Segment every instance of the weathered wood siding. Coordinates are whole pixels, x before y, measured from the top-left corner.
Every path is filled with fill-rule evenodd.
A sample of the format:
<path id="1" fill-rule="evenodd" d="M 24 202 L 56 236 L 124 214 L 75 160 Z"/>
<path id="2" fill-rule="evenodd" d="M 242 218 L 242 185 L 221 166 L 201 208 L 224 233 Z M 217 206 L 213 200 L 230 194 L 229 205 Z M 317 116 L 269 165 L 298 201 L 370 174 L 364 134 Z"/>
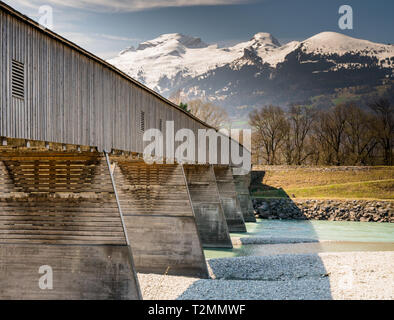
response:
<path id="1" fill-rule="evenodd" d="M 191 129 L 197 138 L 198 129 L 209 129 L 209 127 L 189 114 L 182 111 L 160 96 L 137 82 L 107 63 L 53 33 L 43 30 L 34 22 L 14 11 L 0 2 L 0 33 L 1 39 L 0 58 L 0 136 L 7 137 L 78 145 L 95 146 L 101 151 L 114 149 L 142 153 L 144 148 L 140 123 L 141 112 L 145 112 L 145 129 L 158 128 L 161 120 L 165 131 L 166 121 L 174 121 L 175 132 L 183 128 Z M 11 90 L 11 69 L 12 59 L 24 64 L 24 99 L 13 97 Z M 220 142 L 217 151 L 220 155 Z M 234 147 L 239 145 L 233 142 Z M 196 143 L 196 155 L 198 150 Z"/>
<path id="2" fill-rule="evenodd" d="M 176 131 L 181 128 L 189 128 L 194 130 L 205 127 L 181 111 L 168 104 L 151 93 L 128 80 L 120 74 L 69 46 L 49 36 L 41 30 L 10 15 L 0 6 L 1 58 L 0 103 L 1 109 L 0 136 L 81 145 L 97 146 L 101 149 L 112 149 L 143 152 L 142 133 L 140 129 L 140 111 L 145 112 L 145 129 L 159 128 L 159 121 L 174 120 Z M 14 59 L 24 64 L 25 72 L 25 99 L 14 98 L 11 93 L 11 61 Z"/>
<path id="3" fill-rule="evenodd" d="M 94 154 L 81 155 L 48 153 L 17 153 L 5 152 L 0 148 L 0 243 L 73 244 L 96 244 L 121 245 L 126 243 L 116 202 L 113 189 L 105 160 Z"/>

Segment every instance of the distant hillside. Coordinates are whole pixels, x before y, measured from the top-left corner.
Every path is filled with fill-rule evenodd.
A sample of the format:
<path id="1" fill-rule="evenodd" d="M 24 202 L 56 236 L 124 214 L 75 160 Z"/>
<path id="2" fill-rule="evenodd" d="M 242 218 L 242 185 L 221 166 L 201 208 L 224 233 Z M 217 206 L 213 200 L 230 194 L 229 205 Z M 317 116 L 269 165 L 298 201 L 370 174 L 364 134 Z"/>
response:
<path id="1" fill-rule="evenodd" d="M 331 199 L 377 199 L 394 200 L 394 167 L 323 167 L 269 166 L 256 166 L 252 169 L 265 171 L 264 177 L 260 186 L 255 185 L 252 189 L 252 194 L 256 197 L 262 197 L 266 198 L 277 197 L 282 197 L 314 199 L 326 198 Z"/>

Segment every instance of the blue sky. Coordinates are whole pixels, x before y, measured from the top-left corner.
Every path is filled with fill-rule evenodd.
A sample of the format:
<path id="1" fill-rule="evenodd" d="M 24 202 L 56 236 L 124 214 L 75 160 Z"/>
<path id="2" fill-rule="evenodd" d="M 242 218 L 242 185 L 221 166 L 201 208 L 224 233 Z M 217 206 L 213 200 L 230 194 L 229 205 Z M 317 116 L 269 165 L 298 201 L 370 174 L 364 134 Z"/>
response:
<path id="1" fill-rule="evenodd" d="M 126 47 L 154 38 L 164 33 L 181 33 L 198 37 L 208 43 L 218 43 L 223 46 L 229 45 L 248 40 L 257 32 L 270 32 L 282 43 L 294 40 L 303 40 L 321 31 L 335 31 L 355 37 L 383 43 L 394 43 L 394 1 L 379 0 L 223 0 L 44 0 L 2 0 L 11 6 L 37 21 L 39 6 L 49 5 L 53 8 L 54 24 L 54 31 L 77 43 L 84 48 L 103 58 L 110 58 Z M 343 31 L 338 28 L 339 8 L 343 4 L 352 5 L 354 17 L 354 29 Z"/>

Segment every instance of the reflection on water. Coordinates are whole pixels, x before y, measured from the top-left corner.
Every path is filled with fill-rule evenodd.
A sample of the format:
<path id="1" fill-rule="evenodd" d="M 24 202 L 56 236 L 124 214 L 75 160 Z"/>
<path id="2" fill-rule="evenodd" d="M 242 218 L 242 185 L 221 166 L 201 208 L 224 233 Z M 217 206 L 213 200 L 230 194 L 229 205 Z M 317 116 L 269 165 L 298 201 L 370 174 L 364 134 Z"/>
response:
<path id="1" fill-rule="evenodd" d="M 331 240 L 336 242 L 306 243 L 292 244 L 256 245 L 237 245 L 232 249 L 210 249 L 204 250 L 206 258 L 232 257 L 237 256 L 262 255 L 275 254 L 298 253 L 334 252 L 347 251 L 394 251 L 394 225 L 389 223 L 350 222 L 340 221 L 304 221 L 282 220 L 258 220 L 257 223 L 247 223 L 247 227 L 248 233 L 238 234 L 231 234 L 232 237 L 277 237 L 306 238 L 322 240 Z"/>

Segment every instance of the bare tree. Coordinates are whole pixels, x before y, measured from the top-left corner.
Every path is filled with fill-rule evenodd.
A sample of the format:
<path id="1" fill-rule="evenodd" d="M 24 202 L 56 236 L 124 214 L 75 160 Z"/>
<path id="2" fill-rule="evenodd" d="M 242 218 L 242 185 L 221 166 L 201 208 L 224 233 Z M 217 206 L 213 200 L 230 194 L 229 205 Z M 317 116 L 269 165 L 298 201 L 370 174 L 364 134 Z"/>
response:
<path id="1" fill-rule="evenodd" d="M 345 134 L 346 122 L 346 112 L 347 112 L 345 104 L 340 104 L 327 111 L 320 114 L 319 120 L 316 124 L 314 128 L 316 134 L 321 142 L 320 147 L 327 148 L 325 156 L 325 159 L 328 164 L 340 165 L 343 164 L 343 142 Z"/>
<path id="2" fill-rule="evenodd" d="M 267 163 L 271 165 L 279 163 L 278 155 L 277 154 L 286 137 L 289 127 L 285 114 L 280 107 L 270 105 L 264 107 L 259 110 L 254 110 L 249 116 L 249 123 L 255 131 L 264 150 L 264 156 Z"/>
<path id="3" fill-rule="evenodd" d="M 227 112 L 221 107 L 209 102 L 205 102 L 199 99 L 195 100 L 189 101 L 188 100 L 187 105 L 190 113 L 213 127 L 218 128 L 222 128 L 229 123 L 229 118 Z"/>
<path id="4" fill-rule="evenodd" d="M 375 122 L 375 117 L 367 113 L 353 103 L 347 104 L 345 137 L 347 158 L 347 163 L 357 165 L 365 165 L 370 161 L 368 161 L 378 142 L 373 132 L 373 126 Z"/>
<path id="5" fill-rule="evenodd" d="M 317 110 L 303 106 L 293 106 L 286 112 L 279 107 L 269 106 L 256 110 L 249 114 L 249 122 L 254 130 L 252 138 L 252 151 L 254 155 L 253 160 L 259 163 L 274 164 L 294 164 L 298 165 L 309 164 L 317 165 L 321 164 L 328 165 L 375 165 L 380 164 L 393 165 L 394 131 L 394 122 L 393 107 L 388 100 L 381 99 L 369 105 L 373 112 L 369 112 L 351 102 L 334 106 L 327 110 Z"/>
<path id="6" fill-rule="evenodd" d="M 309 132 L 311 131 L 312 125 L 315 119 L 315 112 L 313 108 L 306 106 L 293 105 L 290 109 L 288 115 L 289 113 L 290 128 L 289 132 L 292 138 L 292 143 L 294 144 L 288 146 L 289 150 L 291 150 L 293 154 L 292 164 L 300 165 L 305 162 L 306 158 L 311 154 L 306 150 L 305 145 Z"/>
<path id="7" fill-rule="evenodd" d="M 309 159 L 311 164 L 313 165 L 317 165 L 321 163 L 326 163 L 327 165 L 327 161 L 323 161 L 326 157 L 325 152 L 326 154 L 326 151 L 323 146 L 324 146 L 324 141 L 322 141 L 319 135 L 315 134 L 314 135 L 314 130 L 312 130 L 310 135 L 308 135 L 308 140 L 305 146 L 306 151 L 309 155 Z"/>
<path id="8" fill-rule="evenodd" d="M 170 101 L 178 105 L 182 102 L 182 92 L 180 89 L 176 91 L 171 94 L 169 98 Z"/>
<path id="9" fill-rule="evenodd" d="M 251 136 L 252 158 L 252 163 L 257 164 L 259 165 L 264 164 L 264 159 L 262 150 L 264 147 L 261 137 L 261 136 L 258 132 L 254 131 Z"/>
<path id="10" fill-rule="evenodd" d="M 374 112 L 376 116 L 376 120 L 374 130 L 375 130 L 375 134 L 379 140 L 380 144 L 383 148 L 384 162 L 385 165 L 393 165 L 394 127 L 394 108 L 387 99 L 379 99 L 373 103 L 369 104 L 370 109 Z"/>
<path id="11" fill-rule="evenodd" d="M 281 153 L 283 157 L 286 164 L 289 165 L 293 164 L 295 160 L 295 149 L 294 136 L 292 132 L 290 124 L 289 125 L 289 129 L 286 134 L 283 142 L 282 147 Z"/>

